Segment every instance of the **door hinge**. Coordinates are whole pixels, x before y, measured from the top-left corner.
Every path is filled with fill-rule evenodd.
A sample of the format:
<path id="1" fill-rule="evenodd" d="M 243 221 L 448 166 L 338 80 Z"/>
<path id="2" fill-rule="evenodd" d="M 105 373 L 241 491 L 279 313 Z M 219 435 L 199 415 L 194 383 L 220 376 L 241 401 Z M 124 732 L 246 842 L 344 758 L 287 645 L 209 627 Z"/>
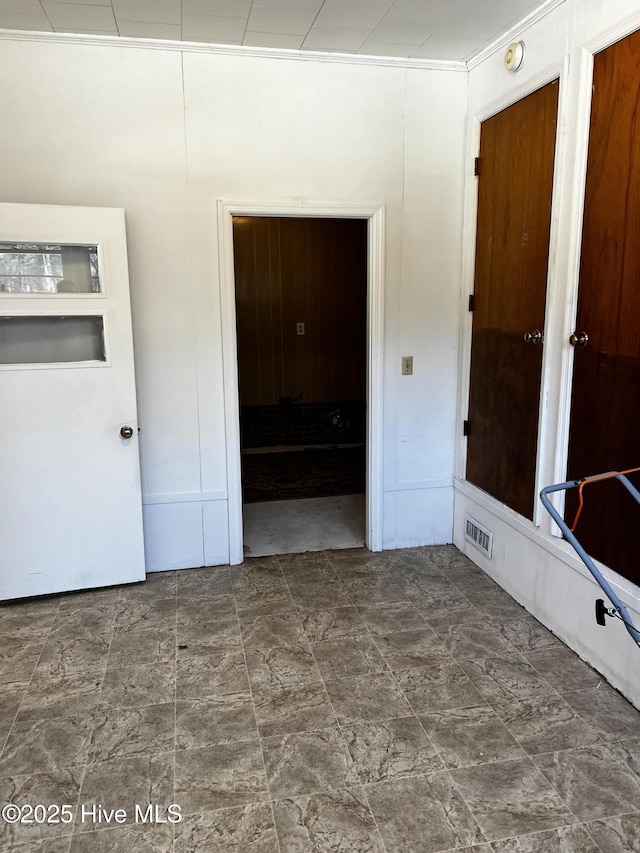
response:
<path id="1" fill-rule="evenodd" d="M 475 156 L 474 161 L 474 176 L 478 177 L 480 173 L 480 158 Z"/>
<path id="2" fill-rule="evenodd" d="M 469 296 L 468 307 L 469 312 L 473 312 L 475 308 L 474 303 L 474 294 L 470 294 Z"/>
<path id="3" fill-rule="evenodd" d="M 466 436 L 465 437 L 469 435 L 469 421 L 464 419 L 463 424 L 463 436 Z"/>

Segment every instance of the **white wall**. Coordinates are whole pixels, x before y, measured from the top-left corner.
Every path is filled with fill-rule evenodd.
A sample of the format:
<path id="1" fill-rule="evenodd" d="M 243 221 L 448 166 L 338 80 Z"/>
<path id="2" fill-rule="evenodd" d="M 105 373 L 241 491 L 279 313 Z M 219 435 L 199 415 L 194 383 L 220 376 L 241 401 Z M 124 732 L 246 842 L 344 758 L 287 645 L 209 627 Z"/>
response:
<path id="1" fill-rule="evenodd" d="M 485 58 L 470 71 L 468 159 L 477 154 L 480 121 L 559 75 L 561 82 L 551 243 L 540 419 L 538 487 L 565 480 L 573 351 L 568 342 L 576 317 L 581 220 L 585 180 L 593 53 L 640 27 L 640 3 L 636 0 L 567 0 L 533 25 L 512 35 L 526 42 L 525 63 L 515 75 L 503 69 L 504 47 Z M 535 523 L 527 521 L 464 481 L 466 442 L 462 437 L 461 422 L 467 412 L 471 316 L 467 311 L 467 294 L 473 290 L 473 258 L 475 237 L 476 181 L 467 177 L 462 297 L 460 309 L 461 330 L 454 542 L 536 616 L 607 677 L 618 688 L 640 708 L 639 651 L 621 624 L 609 619 L 606 630 L 595 624 L 594 601 L 603 595 L 571 548 L 555 536 L 550 519 L 539 503 Z M 467 512 L 494 532 L 494 556 L 490 561 L 464 539 L 464 520 Z M 609 571 L 605 572 L 629 608 L 636 625 L 640 624 L 640 589 Z"/>
<path id="2" fill-rule="evenodd" d="M 453 71 L 233 55 L 77 42 L 53 37 L 43 41 L 0 40 L 0 116 L 0 197 L 2 201 L 120 207 L 126 211 L 140 418 L 147 563 L 149 570 L 227 563 L 229 555 L 216 209 L 216 199 L 385 204 L 386 208 L 386 249 L 383 545 L 387 548 L 452 541 L 455 402 L 467 74 Z M 400 377 L 400 356 L 414 355 L 414 376 Z"/>

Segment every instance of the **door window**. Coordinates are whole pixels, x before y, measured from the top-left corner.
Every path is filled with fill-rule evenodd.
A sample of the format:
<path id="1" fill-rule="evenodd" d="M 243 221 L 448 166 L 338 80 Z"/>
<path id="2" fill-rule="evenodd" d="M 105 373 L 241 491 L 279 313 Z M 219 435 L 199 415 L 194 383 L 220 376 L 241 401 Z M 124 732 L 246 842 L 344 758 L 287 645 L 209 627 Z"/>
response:
<path id="1" fill-rule="evenodd" d="M 102 362 L 106 360 L 103 316 L 14 316 L 0 317 L 0 365 L 65 363 L 74 362 Z"/>
<path id="2" fill-rule="evenodd" d="M 0 247 L 0 293 L 19 295 L 34 294 L 65 294 L 74 293 L 89 294 L 101 292 L 97 245 L 68 245 L 37 243 L 23 243 L 1 242 Z"/>

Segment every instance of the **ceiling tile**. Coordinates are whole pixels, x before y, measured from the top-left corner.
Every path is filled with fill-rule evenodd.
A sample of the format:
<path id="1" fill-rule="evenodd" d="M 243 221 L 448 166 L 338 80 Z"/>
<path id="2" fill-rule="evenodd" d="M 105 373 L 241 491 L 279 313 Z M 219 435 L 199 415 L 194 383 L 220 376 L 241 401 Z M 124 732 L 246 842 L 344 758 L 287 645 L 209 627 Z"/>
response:
<path id="1" fill-rule="evenodd" d="M 40 0 L 0 0 L 0 28 L 94 34 L 102 33 L 134 37 L 230 44 L 241 44 L 297 50 L 321 50 L 372 55 L 459 60 L 468 58 L 507 31 L 528 14 L 543 5 L 544 0 Z"/>
<path id="2" fill-rule="evenodd" d="M 132 22 L 150 22 L 166 24 L 181 25 L 182 11 L 181 0 L 112 0 L 113 9 L 117 20 Z"/>
<path id="3" fill-rule="evenodd" d="M 335 53 L 343 55 L 356 55 L 358 51 L 354 50 L 350 50 L 343 48 L 336 48 L 326 47 L 322 49 L 322 52 L 327 53 Z M 313 50 L 318 50 L 317 48 L 313 48 Z"/>
<path id="4" fill-rule="evenodd" d="M 44 15 L 43 10 L 39 0 L 0 0 L 0 13 L 9 13 L 27 15 Z"/>
<path id="5" fill-rule="evenodd" d="M 310 31 L 303 43 L 303 47 L 310 50 L 357 51 L 365 41 L 369 33 L 368 29 L 331 28 L 314 26 Z"/>
<path id="6" fill-rule="evenodd" d="M 251 10 L 252 0 L 182 0 L 183 4 L 183 17 L 194 14 L 207 15 L 218 17 L 225 17 L 238 18 L 243 17 L 247 18 Z"/>
<path id="7" fill-rule="evenodd" d="M 184 40 L 191 41 L 219 43 L 230 43 L 241 44 L 246 28 L 246 18 L 219 17 L 206 15 L 190 15 L 187 17 L 183 17 L 182 36 Z"/>
<path id="8" fill-rule="evenodd" d="M 265 33 L 246 31 L 243 43 L 246 46 L 287 49 L 297 50 L 301 47 L 303 40 L 303 36 L 297 35 L 290 35 L 274 33 Z"/>
<path id="9" fill-rule="evenodd" d="M 430 0 L 426 2 L 422 0 L 397 0 L 387 14 L 384 20 L 393 21 L 399 21 L 405 23 L 426 23 L 430 24 L 436 22 L 441 23 L 445 21 L 463 6 L 464 0 Z"/>
<path id="10" fill-rule="evenodd" d="M 325 0 L 254 0 L 253 7 L 276 8 L 302 9 L 317 14 L 322 5 Z"/>
<path id="11" fill-rule="evenodd" d="M 541 5 L 530 0 L 489 0 L 465 0 L 464 5 L 464 11 L 494 14 L 503 14 L 507 17 L 513 18 L 522 17 L 529 9 Z"/>
<path id="12" fill-rule="evenodd" d="M 382 19 L 391 7 L 392 3 L 381 0 L 326 0 L 316 18 L 317 26 L 323 28 L 346 28 L 359 29 L 366 28 L 373 29 Z"/>
<path id="13" fill-rule="evenodd" d="M 420 45 L 435 32 L 436 26 L 424 24 L 400 24 L 402 23 L 383 20 L 372 32 L 369 40 L 373 43 L 402 45 L 407 44 Z"/>
<path id="14" fill-rule="evenodd" d="M 175 40 L 181 40 L 182 36 L 182 29 L 181 25 L 169 24 L 152 22 L 132 21 L 126 21 L 118 20 L 118 27 L 120 35 L 124 37 Z"/>
<path id="15" fill-rule="evenodd" d="M 487 44 L 486 40 L 441 38 L 434 36 L 412 54 L 412 58 L 421 59 L 454 60 L 460 61 L 465 59 L 479 51 Z"/>
<path id="16" fill-rule="evenodd" d="M 39 15 L 29 14 L 23 14 L 5 11 L 0 10 L 0 29 L 6 29 L 25 30 L 29 31 L 48 32 L 52 31 L 51 24 L 42 10 Z"/>
<path id="17" fill-rule="evenodd" d="M 86 36 L 91 35 L 116 37 L 120 35 L 116 29 L 112 30 L 86 29 L 88 28 L 74 29 L 67 26 L 55 31 L 65 34 L 74 34 Z"/>
<path id="18" fill-rule="evenodd" d="M 81 28 L 86 27 L 94 29 L 109 30 L 115 27 L 115 19 L 111 7 L 64 3 L 57 0 L 42 0 L 42 5 L 53 27 L 57 29 L 64 27 Z"/>
<path id="19" fill-rule="evenodd" d="M 392 44 L 366 41 L 358 51 L 358 54 L 364 55 L 379 56 L 400 57 L 407 58 L 411 56 L 418 46 L 417 44 L 412 45 L 402 44 Z"/>
<path id="20" fill-rule="evenodd" d="M 446 38 L 475 39 L 485 39 L 492 38 L 505 31 L 512 20 L 512 16 L 508 14 L 492 14 L 473 12 L 467 12 L 463 10 L 451 18 L 443 27 L 439 29 L 438 34 Z"/>
<path id="21" fill-rule="evenodd" d="M 299 35 L 306 35 L 314 21 L 315 13 L 305 10 L 274 8 L 266 8 L 254 5 L 251 11 L 247 28 L 257 32 L 264 32 Z"/>

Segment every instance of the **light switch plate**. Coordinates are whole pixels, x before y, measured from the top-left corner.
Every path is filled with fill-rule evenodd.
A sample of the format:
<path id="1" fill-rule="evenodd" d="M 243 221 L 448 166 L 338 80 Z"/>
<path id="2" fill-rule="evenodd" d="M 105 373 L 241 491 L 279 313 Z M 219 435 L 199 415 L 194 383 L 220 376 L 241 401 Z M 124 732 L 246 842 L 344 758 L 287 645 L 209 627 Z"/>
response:
<path id="1" fill-rule="evenodd" d="M 402 356 L 402 375 L 413 375 L 413 356 Z"/>

